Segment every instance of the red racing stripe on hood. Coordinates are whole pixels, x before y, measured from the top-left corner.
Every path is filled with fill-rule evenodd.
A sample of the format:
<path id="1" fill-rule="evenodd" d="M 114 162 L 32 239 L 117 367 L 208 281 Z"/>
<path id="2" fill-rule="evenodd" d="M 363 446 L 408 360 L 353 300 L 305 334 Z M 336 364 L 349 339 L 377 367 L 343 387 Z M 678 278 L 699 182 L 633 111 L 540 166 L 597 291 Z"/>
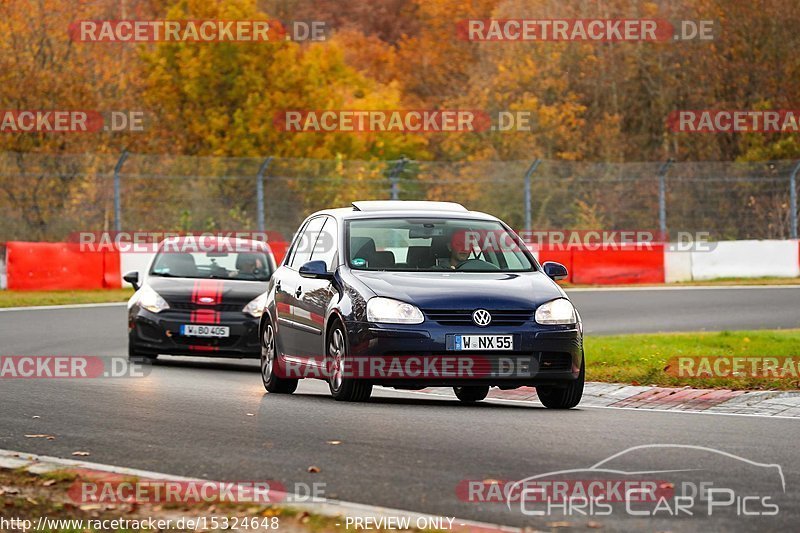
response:
<path id="1" fill-rule="evenodd" d="M 192 311 L 191 320 L 193 323 L 204 324 L 220 324 L 221 314 L 212 307 L 222 303 L 223 283 L 221 280 L 199 279 L 194 282 L 192 294 L 192 302 L 197 308 Z M 202 307 L 207 305 L 207 309 Z"/>

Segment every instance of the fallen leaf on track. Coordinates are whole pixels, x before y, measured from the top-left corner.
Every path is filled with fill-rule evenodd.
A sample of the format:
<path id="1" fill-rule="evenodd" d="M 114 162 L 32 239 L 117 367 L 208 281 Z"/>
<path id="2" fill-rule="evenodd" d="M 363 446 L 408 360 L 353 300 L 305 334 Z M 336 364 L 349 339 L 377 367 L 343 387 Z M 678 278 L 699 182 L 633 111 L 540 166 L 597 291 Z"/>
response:
<path id="1" fill-rule="evenodd" d="M 80 509 L 84 511 L 92 511 L 99 510 L 103 509 L 103 506 L 99 504 L 86 504 L 88 505 L 84 505 L 80 506 Z"/>
<path id="2" fill-rule="evenodd" d="M 72 453 L 72 456 L 88 456 L 92 455 L 88 452 L 84 451 L 76 451 Z"/>
<path id="3" fill-rule="evenodd" d="M 325 444 L 334 445 L 339 445 L 343 442 L 342 441 L 336 440 L 330 440 L 325 442 L 327 443 Z"/>
<path id="4" fill-rule="evenodd" d="M 25 437 L 28 438 L 45 438 L 48 440 L 54 440 L 55 438 L 54 436 L 45 434 L 26 434 Z"/>
<path id="5" fill-rule="evenodd" d="M 312 465 L 313 466 L 309 466 L 307 470 L 310 473 L 318 473 L 320 472 L 320 468 Z"/>

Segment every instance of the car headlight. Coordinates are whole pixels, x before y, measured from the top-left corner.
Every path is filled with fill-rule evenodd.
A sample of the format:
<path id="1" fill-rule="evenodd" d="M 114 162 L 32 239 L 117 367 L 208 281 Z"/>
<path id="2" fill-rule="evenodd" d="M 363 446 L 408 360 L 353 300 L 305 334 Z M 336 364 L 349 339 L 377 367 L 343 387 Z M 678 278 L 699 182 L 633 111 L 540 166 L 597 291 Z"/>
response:
<path id="1" fill-rule="evenodd" d="M 265 292 L 260 295 L 248 303 L 242 310 L 243 312 L 252 316 L 256 318 L 260 318 L 266 305 L 268 294 L 268 292 Z"/>
<path id="2" fill-rule="evenodd" d="M 153 313 L 157 313 L 169 308 L 168 303 L 153 289 L 145 284 L 139 291 L 138 302 L 141 307 Z"/>
<path id="3" fill-rule="evenodd" d="M 414 305 L 388 298 L 380 297 L 371 298 L 367 303 L 367 320 L 371 322 L 383 323 L 406 324 L 418 324 L 424 322 L 424 317 L 421 311 Z"/>
<path id="4" fill-rule="evenodd" d="M 573 324 L 577 323 L 577 315 L 574 307 L 569 300 L 563 298 L 559 298 L 546 303 L 538 307 L 535 313 L 535 321 L 540 324 L 549 325 L 554 325 Z"/>

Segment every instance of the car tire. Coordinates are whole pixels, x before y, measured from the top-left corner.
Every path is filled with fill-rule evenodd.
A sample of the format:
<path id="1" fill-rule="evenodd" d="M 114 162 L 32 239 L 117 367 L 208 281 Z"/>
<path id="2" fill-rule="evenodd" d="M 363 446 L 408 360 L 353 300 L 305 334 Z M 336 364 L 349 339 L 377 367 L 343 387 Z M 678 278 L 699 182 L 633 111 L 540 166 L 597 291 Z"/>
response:
<path id="1" fill-rule="evenodd" d="M 158 357 L 158 354 L 147 353 L 138 348 L 137 347 L 134 338 L 129 337 L 128 348 L 128 361 L 136 363 L 146 363 L 155 361 Z"/>
<path id="2" fill-rule="evenodd" d="M 344 376 L 343 374 L 348 348 L 343 326 L 338 321 L 333 324 L 328 334 L 326 345 L 327 364 L 330 374 L 328 381 L 330 391 L 333 398 L 338 401 L 361 402 L 366 401 L 370 398 L 373 386 L 372 384 L 363 380 Z"/>
<path id="3" fill-rule="evenodd" d="M 565 387 L 545 386 L 536 387 L 537 394 L 542 404 L 546 407 L 552 409 L 569 409 L 578 405 L 581 400 L 583 392 L 585 379 L 585 360 L 582 358 L 581 366 L 578 378 Z"/>
<path id="4" fill-rule="evenodd" d="M 260 363 L 262 382 L 266 391 L 270 393 L 285 394 L 291 394 L 297 389 L 298 383 L 298 379 L 293 379 L 281 378 L 275 375 L 275 368 L 278 363 L 277 356 L 277 345 L 274 330 L 271 323 L 267 322 L 261 341 L 261 348 Z"/>
<path id="5" fill-rule="evenodd" d="M 488 386 L 465 386 L 461 387 L 452 387 L 457 398 L 463 403 L 474 403 L 485 399 L 488 394 L 490 387 Z"/>

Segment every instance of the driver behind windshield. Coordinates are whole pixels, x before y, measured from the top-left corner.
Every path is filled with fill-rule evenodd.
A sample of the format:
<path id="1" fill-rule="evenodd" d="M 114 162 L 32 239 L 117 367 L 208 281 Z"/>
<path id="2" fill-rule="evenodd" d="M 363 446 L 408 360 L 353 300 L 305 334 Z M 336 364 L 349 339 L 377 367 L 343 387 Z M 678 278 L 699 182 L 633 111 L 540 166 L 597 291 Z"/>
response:
<path id="1" fill-rule="evenodd" d="M 469 259 L 472 252 L 471 248 L 467 242 L 467 230 L 459 230 L 454 232 L 448 244 L 449 257 L 439 258 L 436 259 L 436 268 L 455 269 L 460 265 Z"/>
<path id="2" fill-rule="evenodd" d="M 237 271 L 230 273 L 231 277 L 244 276 L 255 278 L 258 275 L 264 272 L 264 267 L 258 254 L 244 253 L 240 253 L 237 259 Z"/>

